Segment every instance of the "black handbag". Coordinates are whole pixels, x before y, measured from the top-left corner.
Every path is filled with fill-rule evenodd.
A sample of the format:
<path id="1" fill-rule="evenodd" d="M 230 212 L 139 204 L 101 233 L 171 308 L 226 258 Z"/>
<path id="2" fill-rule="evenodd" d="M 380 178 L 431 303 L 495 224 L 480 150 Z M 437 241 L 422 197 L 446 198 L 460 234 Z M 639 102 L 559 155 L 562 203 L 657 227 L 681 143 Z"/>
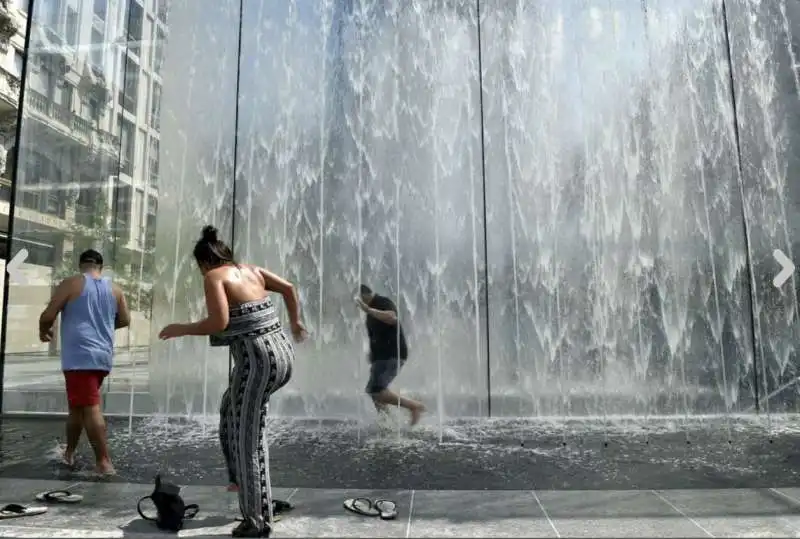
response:
<path id="1" fill-rule="evenodd" d="M 177 532 L 183 528 L 184 520 L 194 518 L 200 509 L 197 504 L 186 504 L 180 495 L 180 486 L 162 480 L 159 473 L 155 478 L 155 487 L 152 494 L 141 498 L 137 504 L 137 511 L 143 519 L 155 522 L 157 527 L 162 530 Z M 144 514 L 141 505 L 146 500 L 150 500 L 156 508 L 157 515 L 154 519 Z"/>

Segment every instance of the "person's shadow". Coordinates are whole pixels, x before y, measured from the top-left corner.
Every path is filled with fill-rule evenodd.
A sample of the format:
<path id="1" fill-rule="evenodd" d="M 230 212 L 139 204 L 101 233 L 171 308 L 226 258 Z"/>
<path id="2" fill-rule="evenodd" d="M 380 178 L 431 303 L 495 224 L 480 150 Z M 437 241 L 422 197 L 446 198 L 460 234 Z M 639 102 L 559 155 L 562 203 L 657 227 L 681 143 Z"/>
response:
<path id="1" fill-rule="evenodd" d="M 189 530 L 203 528 L 211 528 L 228 527 L 223 530 L 215 530 L 210 535 L 222 535 L 229 536 L 231 532 L 232 527 L 238 523 L 234 518 L 230 518 L 217 515 L 213 515 L 205 518 L 188 519 L 184 521 L 183 530 Z M 168 535 L 178 535 L 173 532 L 165 530 L 160 530 L 153 521 L 149 521 L 142 518 L 138 518 L 123 526 L 119 526 L 125 535 L 134 534 L 140 535 L 143 534 L 153 534 L 162 533 Z"/>

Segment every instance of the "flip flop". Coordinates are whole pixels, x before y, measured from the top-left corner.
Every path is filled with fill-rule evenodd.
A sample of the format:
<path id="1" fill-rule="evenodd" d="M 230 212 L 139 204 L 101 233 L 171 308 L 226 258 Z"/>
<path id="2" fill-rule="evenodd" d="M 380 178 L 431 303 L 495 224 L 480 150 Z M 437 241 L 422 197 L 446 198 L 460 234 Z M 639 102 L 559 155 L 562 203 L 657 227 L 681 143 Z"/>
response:
<path id="1" fill-rule="evenodd" d="M 69 503 L 67 504 L 77 503 L 83 500 L 83 496 L 74 494 L 66 490 L 54 490 L 40 493 L 35 496 L 36 500 L 41 502 L 58 503 Z"/>
<path id="2" fill-rule="evenodd" d="M 281 521 L 282 517 L 278 514 L 273 513 L 273 523 L 275 523 Z M 243 522 L 244 518 L 240 516 L 234 518 L 235 522 Z"/>
<path id="3" fill-rule="evenodd" d="M 349 511 L 362 516 L 376 517 L 380 515 L 380 511 L 375 507 L 370 499 L 366 498 L 356 498 L 352 499 L 346 499 L 343 504 L 344 508 Z"/>
<path id="4" fill-rule="evenodd" d="M 282 500 L 275 499 L 274 498 L 272 502 L 273 506 L 273 515 L 282 514 L 292 511 L 294 507 L 290 502 Z"/>
<path id="5" fill-rule="evenodd" d="M 389 500 L 379 499 L 374 502 L 374 507 L 379 513 L 379 517 L 383 520 L 394 520 L 397 516 L 397 507 L 395 502 Z"/>
<path id="6" fill-rule="evenodd" d="M 29 507 L 12 503 L 0 508 L 0 519 L 5 519 L 29 516 L 38 515 L 48 512 L 48 507 L 38 506 L 33 506 Z"/>

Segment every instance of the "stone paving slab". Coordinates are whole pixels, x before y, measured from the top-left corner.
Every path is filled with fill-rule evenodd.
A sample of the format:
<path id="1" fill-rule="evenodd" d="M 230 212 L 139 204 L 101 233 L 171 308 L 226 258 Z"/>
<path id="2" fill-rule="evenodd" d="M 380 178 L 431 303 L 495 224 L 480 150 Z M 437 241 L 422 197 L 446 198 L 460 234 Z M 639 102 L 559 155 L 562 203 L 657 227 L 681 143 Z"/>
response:
<path id="1" fill-rule="evenodd" d="M 680 490 L 658 491 L 660 495 L 679 512 L 695 523 L 703 532 L 704 537 L 800 537 L 800 502 L 794 501 L 783 491 L 787 489 L 733 489 L 731 490 Z"/>
<path id="2" fill-rule="evenodd" d="M 800 489 L 656 490 L 621 491 L 469 491 L 306 489 L 276 489 L 274 496 L 292 501 L 297 508 L 276 524 L 275 537 L 635 537 L 800 537 Z M 85 497 L 78 505 L 52 504 L 47 514 L 0 521 L 0 537 L 164 537 L 152 523 L 142 520 L 136 511 L 136 500 L 152 491 L 151 485 L 124 483 L 83 482 L 77 483 L 43 480 L 0 479 L 0 503 L 33 503 L 33 495 L 46 490 L 68 489 Z M 229 537 L 239 511 L 236 496 L 226 492 L 222 486 L 188 486 L 181 491 L 188 503 L 198 503 L 202 509 L 197 520 L 189 521 L 178 537 Z M 388 498 L 398 503 L 398 518 L 392 522 L 350 514 L 341 507 L 344 500 L 351 497 Z"/>
<path id="3" fill-rule="evenodd" d="M 532 491 L 414 491 L 412 518 L 409 525 L 409 537 L 555 537 L 559 536 L 536 501 Z"/>
<path id="4" fill-rule="evenodd" d="M 668 505 L 652 491 L 641 490 L 637 491 L 537 491 L 536 496 L 552 525 L 563 537 L 698 537 L 703 533 L 694 523 Z"/>

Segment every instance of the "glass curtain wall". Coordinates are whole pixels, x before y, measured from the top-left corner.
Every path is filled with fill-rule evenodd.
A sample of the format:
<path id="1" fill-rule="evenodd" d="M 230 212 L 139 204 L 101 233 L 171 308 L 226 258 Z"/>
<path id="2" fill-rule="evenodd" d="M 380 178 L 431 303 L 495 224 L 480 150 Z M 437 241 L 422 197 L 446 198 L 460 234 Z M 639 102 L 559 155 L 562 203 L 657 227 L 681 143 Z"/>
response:
<path id="1" fill-rule="evenodd" d="M 437 417 L 700 416 L 763 412 L 771 420 L 797 408 L 797 288 L 794 277 L 777 289 L 775 248 L 792 257 L 800 230 L 800 185 L 793 181 L 800 153 L 800 83 L 794 70 L 800 50 L 800 3 L 796 0 L 517 0 L 365 1 L 357 0 L 128 0 L 124 2 L 35 0 L 17 175 L 12 254 L 27 248 L 26 283 L 12 284 L 8 302 L 4 410 L 53 412 L 65 409 L 56 342 L 45 346 L 36 340 L 36 320 L 55 283 L 75 270 L 76 256 L 88 246 L 102 250 L 114 279 L 125 287 L 134 315 L 132 327 L 119 334 L 117 365 L 106 389 L 106 410 L 121 414 L 213 415 L 228 376 L 229 357 L 197 337 L 161 343 L 154 336 L 165 323 L 203 315 L 202 281 L 190 254 L 203 224 L 215 224 L 232 242 L 239 260 L 266 266 L 297 284 L 311 339 L 298 347 L 293 381 L 274 398 L 273 414 L 368 419 L 374 414 L 363 392 L 368 372 L 363 317 L 352 299 L 360 282 L 395 300 L 412 354 L 395 387 L 423 398 Z"/>

